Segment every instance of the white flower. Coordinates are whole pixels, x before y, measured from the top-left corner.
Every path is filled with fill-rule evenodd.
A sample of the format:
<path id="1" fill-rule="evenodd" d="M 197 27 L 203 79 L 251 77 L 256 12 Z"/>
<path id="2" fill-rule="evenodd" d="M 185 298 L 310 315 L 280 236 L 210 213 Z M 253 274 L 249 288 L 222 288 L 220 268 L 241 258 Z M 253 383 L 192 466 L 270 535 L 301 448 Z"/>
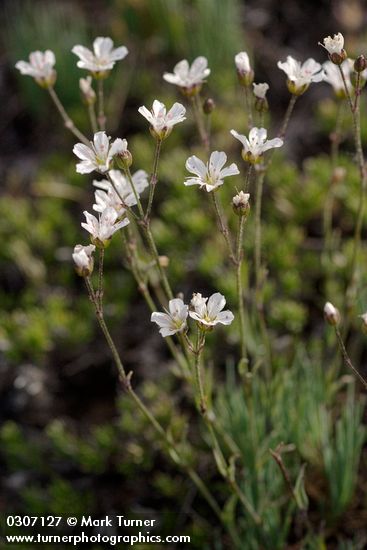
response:
<path id="1" fill-rule="evenodd" d="M 346 82 L 348 90 L 351 91 L 352 85 L 350 78 L 351 73 L 353 69 L 353 61 L 350 59 L 346 59 L 340 66 L 335 65 L 332 61 L 326 61 L 322 66 L 324 71 L 324 75 L 323 80 L 328 83 L 332 86 L 337 96 L 345 97 L 345 89 L 342 77 L 340 73 L 340 67 L 343 72 Z"/>
<path id="2" fill-rule="evenodd" d="M 94 73 L 104 73 L 112 69 L 116 61 L 125 58 L 128 53 L 128 49 L 124 46 L 114 49 L 112 39 L 108 37 L 97 37 L 93 43 L 93 51 L 81 45 L 77 45 L 72 48 L 72 52 L 80 58 L 76 65 L 80 68 L 86 69 Z"/>
<path id="3" fill-rule="evenodd" d="M 126 209 L 126 206 L 131 207 L 137 204 L 136 198 L 133 191 L 130 183 L 126 177 L 118 170 L 109 170 L 109 176 L 113 182 L 113 186 L 109 180 L 93 181 L 93 185 L 98 188 L 95 192 L 95 198 L 96 202 L 93 206 L 93 209 L 98 212 L 103 212 L 107 207 L 111 207 L 115 209 L 119 216 L 123 215 Z M 136 192 L 140 195 L 149 184 L 147 172 L 140 170 L 131 176 L 132 178 Z"/>
<path id="4" fill-rule="evenodd" d="M 253 92 L 256 98 L 257 97 L 259 99 L 265 99 L 267 91 L 268 91 L 269 87 L 270 86 L 266 83 L 261 83 L 257 84 L 253 83 Z"/>
<path id="5" fill-rule="evenodd" d="M 209 162 L 206 164 L 197 157 L 193 156 L 189 157 L 186 162 L 186 169 L 197 177 L 189 177 L 184 181 L 185 186 L 198 185 L 202 188 L 205 188 L 207 192 L 212 191 L 224 183 L 223 178 L 233 175 L 240 174 L 236 164 L 232 163 L 229 167 L 223 168 L 227 160 L 227 155 L 223 152 L 213 151 L 210 156 Z"/>
<path id="6" fill-rule="evenodd" d="M 139 113 L 149 121 L 153 135 L 159 139 L 165 139 L 170 133 L 174 125 L 183 121 L 187 118 L 185 116 L 186 111 L 185 107 L 179 103 L 175 103 L 168 112 L 164 104 L 157 100 L 154 100 L 151 112 L 144 106 L 142 106 L 138 109 Z"/>
<path id="7" fill-rule="evenodd" d="M 92 86 L 92 78 L 90 75 L 85 78 L 80 78 L 79 81 L 79 86 L 85 100 L 88 104 L 93 104 L 96 100 L 96 94 Z"/>
<path id="8" fill-rule="evenodd" d="M 106 173 L 109 169 L 114 156 L 127 150 L 127 140 L 118 138 L 110 144 L 110 139 L 103 130 L 94 134 L 94 138 L 89 148 L 87 145 L 80 143 L 76 144 L 73 149 L 73 153 L 83 161 L 76 165 L 76 171 L 82 174 L 89 173 L 95 170 L 101 173 Z"/>
<path id="9" fill-rule="evenodd" d="M 188 316 L 188 306 L 180 299 L 176 298 L 169 301 L 169 310 L 166 310 L 166 313 L 158 312 L 153 312 L 151 316 L 151 321 L 156 323 L 160 328 L 159 332 L 164 337 L 170 336 L 176 333 L 181 332 L 185 329 L 187 325 L 186 321 Z"/>
<path id="10" fill-rule="evenodd" d="M 37 51 L 31 52 L 29 56 L 29 62 L 23 61 L 18 61 L 15 66 L 22 74 L 32 76 L 40 85 L 49 86 L 54 84 L 56 77 L 56 73 L 54 69 L 55 61 L 55 54 L 50 50 L 46 50 L 45 52 Z"/>
<path id="11" fill-rule="evenodd" d="M 185 59 L 176 64 L 173 70 L 173 73 L 164 73 L 163 78 L 170 83 L 179 86 L 186 93 L 195 93 L 199 91 L 206 78 L 210 73 L 210 69 L 207 67 L 208 63 L 207 58 L 200 56 L 195 59 L 190 68 L 188 61 Z"/>
<path id="12" fill-rule="evenodd" d="M 91 234 L 92 243 L 99 247 L 104 247 L 108 245 L 110 240 L 114 233 L 129 223 L 129 220 L 126 218 L 116 223 L 118 216 L 117 212 L 113 208 L 107 207 L 101 214 L 99 218 L 98 218 L 84 210 L 84 213 L 87 223 L 81 223 L 81 226 Z"/>
<path id="13" fill-rule="evenodd" d="M 321 65 L 311 58 L 307 60 L 302 64 L 291 56 L 287 56 L 287 61 L 285 62 L 278 61 L 278 67 L 285 72 L 288 78 L 287 83 L 289 91 L 293 94 L 300 95 L 306 91 L 311 82 L 320 82 L 323 78 L 323 74 Z"/>
<path id="14" fill-rule="evenodd" d="M 323 39 L 323 44 L 319 43 L 319 44 L 327 50 L 330 56 L 334 55 L 332 54 L 338 54 L 336 55 L 342 56 L 344 51 L 344 39 L 343 35 L 339 32 L 332 37 L 328 36 Z"/>
<path id="15" fill-rule="evenodd" d="M 88 276 L 92 273 L 93 269 L 93 254 L 96 247 L 93 245 L 84 246 L 79 244 L 74 247 L 74 251 L 72 255 L 76 268 L 78 274 L 82 276 Z"/>
<path id="16" fill-rule="evenodd" d="M 199 294 L 194 294 L 190 305 L 195 309 L 189 311 L 190 317 L 197 321 L 202 325 L 207 326 L 213 326 L 219 323 L 226 325 L 231 324 L 234 318 L 234 315 L 230 310 L 222 311 L 226 303 L 225 297 L 219 293 L 215 293 L 209 298 L 204 298 Z"/>
<path id="17" fill-rule="evenodd" d="M 281 147 L 283 144 L 283 140 L 279 138 L 275 138 L 271 140 L 267 140 L 267 130 L 264 128 L 253 127 L 250 131 L 248 138 L 232 129 L 230 133 L 243 144 L 243 149 L 242 155 L 244 160 L 254 164 L 260 161 L 263 154 L 269 149 Z"/>
<path id="18" fill-rule="evenodd" d="M 324 308 L 324 315 L 326 320 L 329 324 L 334 326 L 338 324 L 340 320 L 340 314 L 337 308 L 335 308 L 333 304 L 329 302 L 326 302 Z"/>
<path id="19" fill-rule="evenodd" d="M 248 54 L 244 51 L 242 51 L 235 55 L 235 62 L 237 70 L 242 73 L 247 73 L 251 71 L 251 67 Z"/>

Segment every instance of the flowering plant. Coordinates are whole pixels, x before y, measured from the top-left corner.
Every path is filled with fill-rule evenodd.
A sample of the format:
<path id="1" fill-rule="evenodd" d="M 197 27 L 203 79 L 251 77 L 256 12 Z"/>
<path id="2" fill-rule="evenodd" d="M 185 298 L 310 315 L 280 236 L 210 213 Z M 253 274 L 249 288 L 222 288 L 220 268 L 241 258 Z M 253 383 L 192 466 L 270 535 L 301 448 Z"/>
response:
<path id="1" fill-rule="evenodd" d="M 205 431 L 204 440 L 212 452 L 214 465 L 227 487 L 231 509 L 241 505 L 247 523 L 258 535 L 258 541 L 269 541 L 266 511 L 258 503 L 245 479 L 241 479 L 237 465 L 238 445 L 228 433 L 221 431 L 214 404 L 216 386 L 211 367 L 216 361 L 215 355 L 211 355 L 211 343 L 219 341 L 237 367 L 237 374 L 249 397 L 245 404 L 245 415 L 251 430 L 256 431 L 257 370 L 262 368 L 270 386 L 275 376 L 278 348 L 274 347 L 268 321 L 267 284 L 269 276 L 264 253 L 262 211 L 263 192 L 274 160 L 287 141 L 289 125 L 296 103 L 312 83 L 328 82 L 334 89 L 339 100 L 347 99 L 353 121 L 356 153 L 361 183 L 361 199 L 357 216 L 349 281 L 347 286 L 345 311 L 354 314 L 361 264 L 361 239 L 366 189 L 366 176 L 360 131 L 360 97 L 366 68 L 360 57 L 354 62 L 345 58 L 344 40 L 340 33 L 333 38 L 325 38 L 323 45 L 331 59 L 322 65 L 311 58 L 302 64 L 290 56 L 277 66 L 287 75 L 287 86 L 290 93 L 289 103 L 278 131 L 271 130 L 272 139 L 267 140 L 269 123 L 265 116 L 269 107 L 266 94 L 272 90 L 267 83 L 254 83 L 254 72 L 247 52 L 241 52 L 235 56 L 235 66 L 246 104 L 245 122 L 238 121 L 238 130 L 225 130 L 242 144 L 242 165 L 231 162 L 235 152 L 230 139 L 220 141 L 217 151 L 212 145 L 211 122 L 214 103 L 209 97 L 203 104 L 200 93 L 210 72 L 207 59 L 200 55 L 190 66 L 187 60 L 179 61 L 171 73 L 164 73 L 163 80 L 180 88 L 187 106 L 177 102 L 169 109 L 158 99 L 154 100 L 151 110 L 142 105 L 138 111 L 148 122 L 155 144 L 151 175 L 135 159 L 140 157 L 127 138 L 112 138 L 106 132 L 103 79 L 107 79 L 116 62 L 125 58 L 128 52 L 125 45 L 114 49 L 111 38 L 98 37 L 93 44 L 93 51 L 79 45 L 72 50 L 79 58 L 78 67 L 91 73 L 79 81 L 83 99 L 87 106 L 92 130 L 92 139 L 81 131 L 67 114 L 56 93 L 55 55 L 50 51 L 31 53 L 29 63 L 21 61 L 16 66 L 22 74 L 27 74 L 48 91 L 65 123 L 77 140 L 72 151 L 79 160 L 75 171 L 83 176 L 96 172 L 104 179 L 93 180 L 94 202 L 90 204 L 96 215 L 84 210 L 85 221 L 80 225 L 89 235 L 91 244 L 76 244 L 71 254 L 77 274 L 83 279 L 99 325 L 117 368 L 122 389 L 153 428 L 172 461 L 187 474 L 231 537 L 234 547 L 240 548 L 241 542 L 230 514 L 223 511 L 217 497 L 194 468 L 189 438 L 179 440 L 152 412 L 138 393 L 108 326 L 105 313 L 105 258 L 111 241 L 122 240 L 125 261 L 150 311 L 151 326 L 159 332 L 175 363 L 174 372 L 189 389 L 188 394 Z M 197 129 L 192 146 L 201 152 L 190 154 L 183 163 L 190 175 L 175 182 L 181 187 L 198 186 L 208 192 L 199 194 L 212 234 L 216 223 L 220 234 L 218 269 L 224 264 L 235 284 L 212 289 L 212 295 L 205 297 L 199 283 L 187 290 L 189 284 L 172 276 L 170 257 L 163 255 L 157 238 L 156 189 L 161 188 L 160 163 L 168 138 L 187 130 L 193 121 Z M 327 299 L 324 309 L 324 317 L 335 333 L 345 364 L 366 388 L 367 382 L 350 360 L 340 328 L 343 316 Z M 280 440 L 277 451 L 270 451 L 289 489 L 292 506 L 303 512 L 307 509 L 302 468 L 294 487 L 282 460 Z M 322 260 L 329 267 L 333 265 L 332 242 L 332 211 L 333 195 L 332 190 L 325 211 L 325 247 Z M 366 314 L 361 313 L 362 322 L 366 325 Z M 264 403 L 267 392 L 259 392 Z M 231 195 L 231 201 L 224 199 L 226 193 Z"/>

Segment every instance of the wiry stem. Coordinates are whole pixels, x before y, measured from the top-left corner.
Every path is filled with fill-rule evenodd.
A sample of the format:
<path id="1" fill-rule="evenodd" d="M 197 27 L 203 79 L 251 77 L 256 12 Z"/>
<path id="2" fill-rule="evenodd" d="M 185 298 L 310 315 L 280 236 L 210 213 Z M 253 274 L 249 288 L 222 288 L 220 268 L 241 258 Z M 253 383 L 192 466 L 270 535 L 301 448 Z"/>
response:
<path id="1" fill-rule="evenodd" d="M 338 100 L 337 109 L 337 113 L 334 132 L 330 135 L 331 145 L 330 157 L 331 159 L 331 172 L 330 185 L 325 202 L 323 218 L 324 240 L 324 255 L 328 263 L 327 267 L 329 271 L 331 263 L 332 241 L 332 214 L 334 198 L 334 188 L 335 170 L 337 165 L 340 141 L 341 141 L 341 128 L 343 117 L 343 104 Z"/>
<path id="2" fill-rule="evenodd" d="M 47 89 L 64 122 L 66 128 L 72 132 L 74 136 L 90 148 L 90 142 L 87 138 L 75 125 L 73 121 L 67 113 L 64 108 L 55 90 L 51 85 Z"/>
<path id="3" fill-rule="evenodd" d="M 132 176 L 129 168 L 125 168 L 125 174 L 129 182 L 133 192 L 138 208 L 138 209 L 141 219 L 144 217 L 144 213 L 139 194 L 137 190 L 136 189 Z"/>
<path id="4" fill-rule="evenodd" d="M 162 143 L 162 140 L 158 139 L 157 138 L 153 166 L 153 170 L 150 182 L 148 205 L 146 210 L 145 219 L 149 221 L 151 213 L 153 202 L 155 190 L 158 182 L 158 166 L 159 162 Z"/>
<path id="5" fill-rule="evenodd" d="M 361 244 L 361 236 L 363 221 L 365 206 L 367 181 L 361 137 L 360 118 L 360 96 L 361 92 L 360 83 L 360 73 L 358 73 L 357 79 L 355 103 L 353 103 L 343 70 L 339 65 L 339 70 L 342 78 L 346 94 L 352 115 L 353 119 L 354 134 L 354 138 L 357 158 L 357 162 L 360 174 L 360 193 L 358 210 L 354 236 L 354 244 L 351 268 L 351 277 L 347 292 L 347 309 L 351 310 L 355 301 L 358 284 L 358 270 L 359 272 L 358 260 Z"/>
<path id="6" fill-rule="evenodd" d="M 230 471 L 229 465 L 228 465 L 213 427 L 214 421 L 214 416 L 207 411 L 207 401 L 202 382 L 201 367 L 200 362 L 201 356 L 205 343 L 205 334 L 198 327 L 198 333 L 196 347 L 193 351 L 195 355 L 195 361 L 196 377 L 199 399 L 199 410 L 205 423 L 212 441 L 211 449 L 219 472 L 232 490 L 238 497 L 241 503 L 256 525 L 262 524 L 262 519 L 252 506 L 243 492 L 238 485 L 234 475 Z"/>
<path id="7" fill-rule="evenodd" d="M 249 86 L 244 86 L 245 99 L 247 116 L 248 120 L 248 126 L 250 130 L 253 126 L 253 119 L 252 106 L 251 102 L 252 96 Z"/>
<path id="8" fill-rule="evenodd" d="M 203 118 L 203 112 L 199 92 L 192 97 L 192 100 L 194 115 L 197 126 L 202 143 L 207 154 L 209 155 L 209 140 L 207 132 L 205 128 L 205 124 Z"/>
<path id="9" fill-rule="evenodd" d="M 226 242 L 228 249 L 230 258 L 232 262 L 236 263 L 232 244 L 227 223 L 224 217 L 219 201 L 216 190 L 215 190 L 210 193 L 213 203 L 219 225 L 220 230 Z"/>
<path id="10" fill-rule="evenodd" d="M 205 345 L 205 335 L 198 327 L 196 348 L 194 352 L 195 356 L 195 372 L 196 380 L 199 396 L 200 406 L 200 410 L 203 415 L 205 415 L 207 410 L 206 398 L 202 379 L 201 360 L 202 351 Z"/>
<path id="11" fill-rule="evenodd" d="M 88 112 L 91 126 L 93 133 L 94 134 L 98 132 L 98 127 L 94 104 L 89 103 L 88 106 Z"/>
<path id="12" fill-rule="evenodd" d="M 130 226 L 125 227 L 129 238 L 127 238 L 125 232 L 121 231 L 125 247 L 126 255 L 129 266 L 137 284 L 139 290 L 143 296 L 151 312 L 157 311 L 157 307 L 146 283 L 139 267 L 139 259 L 137 253 L 136 245 L 134 239 Z M 171 336 L 163 339 L 182 371 L 183 377 L 187 380 L 191 380 L 190 366 L 189 362 L 181 353 L 177 348 Z"/>
<path id="13" fill-rule="evenodd" d="M 243 253 L 242 249 L 243 243 L 243 233 L 246 215 L 239 215 L 239 224 L 237 238 L 237 253 L 236 257 L 237 263 L 237 293 L 239 310 L 240 324 L 240 337 L 241 355 L 241 359 L 245 360 L 247 355 L 245 333 L 246 333 L 245 322 L 245 318 L 244 299 L 243 295 L 242 272 L 242 265 Z"/>
<path id="14" fill-rule="evenodd" d="M 103 78 L 99 78 L 97 82 L 98 82 L 98 123 L 100 130 L 104 131 L 106 126 L 106 118 L 104 108 L 104 82 Z"/>
<path id="15" fill-rule="evenodd" d="M 111 352 L 115 363 L 118 370 L 121 383 L 123 388 L 132 400 L 134 401 L 138 408 L 155 429 L 158 435 L 162 440 L 172 459 L 178 466 L 185 470 L 200 492 L 221 522 L 226 526 L 220 509 L 216 501 L 202 480 L 189 464 L 185 460 L 181 455 L 179 450 L 174 442 L 161 425 L 150 410 L 146 406 L 135 392 L 131 385 L 131 372 L 127 374 L 125 370 L 118 352 L 104 319 L 103 313 L 100 309 L 93 288 L 90 278 L 85 278 L 86 284 L 90 298 L 95 307 L 96 316 Z"/>
<path id="16" fill-rule="evenodd" d="M 263 186 L 265 175 L 265 171 L 262 169 L 258 176 L 256 183 L 256 193 L 255 216 L 255 248 L 254 255 L 255 275 L 255 279 L 256 289 L 259 290 L 261 283 L 261 218 L 262 200 Z"/>
<path id="17" fill-rule="evenodd" d="M 337 325 L 335 325 L 335 331 L 340 349 L 343 359 L 344 362 L 347 367 L 352 370 L 364 387 L 366 390 L 367 388 L 367 382 L 354 366 L 348 354 L 343 341 L 341 334 Z"/>
<path id="18" fill-rule="evenodd" d="M 281 128 L 278 134 L 278 137 L 283 138 L 285 137 L 289 122 L 296 102 L 299 96 L 292 94 L 285 114 Z"/>

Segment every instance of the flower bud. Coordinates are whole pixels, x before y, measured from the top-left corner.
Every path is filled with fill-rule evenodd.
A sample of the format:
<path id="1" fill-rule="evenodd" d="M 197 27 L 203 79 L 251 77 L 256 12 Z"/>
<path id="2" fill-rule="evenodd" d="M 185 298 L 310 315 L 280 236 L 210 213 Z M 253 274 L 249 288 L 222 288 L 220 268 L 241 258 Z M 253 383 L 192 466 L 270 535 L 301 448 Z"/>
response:
<path id="1" fill-rule="evenodd" d="M 129 168 L 132 164 L 133 160 L 131 152 L 127 149 L 121 151 L 113 157 L 115 163 L 118 167 L 119 168 L 124 170 Z"/>
<path id="2" fill-rule="evenodd" d="M 239 216 L 247 216 L 250 210 L 250 205 L 249 201 L 250 197 L 250 194 L 246 193 L 245 193 L 241 190 L 238 194 L 233 197 L 232 202 L 232 207 L 235 214 Z"/>
<path id="3" fill-rule="evenodd" d="M 94 263 L 93 254 L 95 250 L 95 246 L 93 245 L 84 246 L 79 244 L 75 246 L 72 256 L 75 264 L 75 268 L 78 275 L 83 277 L 87 277 L 91 275 L 94 267 Z"/>
<path id="4" fill-rule="evenodd" d="M 324 317 L 325 319 L 330 325 L 335 326 L 339 324 L 340 320 L 340 314 L 337 308 L 334 307 L 330 302 L 326 302 L 325 306 L 324 307 Z"/>
<path id="5" fill-rule="evenodd" d="M 214 101 L 212 98 L 208 98 L 204 101 L 203 106 L 203 110 L 206 115 L 208 115 L 212 113 L 216 106 Z"/>
<path id="6" fill-rule="evenodd" d="M 358 73 L 360 73 L 364 71 L 367 67 L 367 61 L 364 55 L 362 54 L 358 56 L 354 63 L 354 70 Z"/>
<path id="7" fill-rule="evenodd" d="M 237 74 L 240 84 L 245 87 L 249 87 L 252 85 L 254 78 L 254 72 L 251 67 L 249 56 L 246 52 L 239 52 L 235 57 L 235 62 Z"/>

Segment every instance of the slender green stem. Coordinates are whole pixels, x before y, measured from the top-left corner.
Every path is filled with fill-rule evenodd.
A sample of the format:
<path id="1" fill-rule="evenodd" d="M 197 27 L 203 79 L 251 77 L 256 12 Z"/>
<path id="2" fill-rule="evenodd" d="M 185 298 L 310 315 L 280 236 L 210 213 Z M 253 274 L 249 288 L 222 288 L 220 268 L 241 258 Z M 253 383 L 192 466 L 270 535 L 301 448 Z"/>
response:
<path id="1" fill-rule="evenodd" d="M 334 185 L 335 171 L 338 161 L 339 147 L 341 139 L 341 130 L 343 118 L 343 103 L 338 100 L 337 107 L 337 112 L 334 132 L 330 135 L 331 145 L 330 155 L 331 163 L 331 173 L 330 184 L 325 203 L 323 217 L 324 241 L 324 255 L 327 260 L 329 269 L 331 264 L 332 240 L 332 214 L 334 198 Z"/>
<path id="2" fill-rule="evenodd" d="M 103 280 L 104 258 L 104 252 L 105 254 L 104 248 L 100 248 L 99 251 L 99 259 L 98 280 L 98 292 L 97 297 L 99 302 L 99 306 L 102 310 L 103 304 Z"/>
<path id="3" fill-rule="evenodd" d="M 198 93 L 191 98 L 192 102 L 194 115 L 200 138 L 207 154 L 209 155 L 209 140 L 204 121 L 203 116 L 203 112 L 201 103 L 200 94 Z"/>
<path id="4" fill-rule="evenodd" d="M 158 181 L 158 168 L 159 162 L 162 143 L 162 140 L 158 139 L 156 141 L 155 155 L 154 153 L 153 172 L 150 181 L 148 204 L 146 211 L 145 218 L 149 223 L 154 196 L 155 191 Z"/>
<path id="5" fill-rule="evenodd" d="M 129 182 L 133 192 L 138 208 L 141 219 L 143 219 L 144 215 L 144 213 L 139 194 L 136 189 L 131 173 L 129 168 L 125 168 L 125 174 Z"/>
<path id="6" fill-rule="evenodd" d="M 170 285 L 165 271 L 161 264 L 158 251 L 155 242 L 149 223 L 142 225 L 144 233 L 148 242 L 149 247 L 153 256 L 160 275 L 163 287 L 168 299 L 170 300 L 174 298 L 174 296 Z"/>
<path id="7" fill-rule="evenodd" d="M 135 213 L 130 206 L 127 205 L 123 197 L 116 186 L 112 178 L 109 173 L 109 172 L 106 173 L 107 177 L 113 188 L 115 192 L 119 198 L 121 202 L 121 204 L 129 213 L 135 221 L 139 221 L 139 218 Z"/>
<path id="8" fill-rule="evenodd" d="M 252 101 L 251 103 L 252 97 L 251 88 L 248 86 L 244 86 L 245 99 L 247 116 L 248 120 L 248 126 L 250 130 L 253 126 L 253 118 L 252 105 Z"/>
<path id="9" fill-rule="evenodd" d="M 292 94 L 285 114 L 281 128 L 279 132 L 278 137 L 283 138 L 285 137 L 289 122 L 295 105 L 298 98 L 298 96 L 293 94 Z"/>
<path id="10" fill-rule="evenodd" d="M 140 270 L 136 247 L 130 226 L 127 226 L 127 233 L 129 236 L 129 240 L 126 236 L 126 232 L 120 231 L 124 242 L 127 260 L 131 271 L 137 284 L 139 290 L 143 296 L 151 312 L 154 312 L 158 310 L 157 306 L 154 301 L 152 296 Z M 167 336 L 164 340 L 172 355 L 181 369 L 184 377 L 187 381 L 191 379 L 190 366 L 190 362 L 186 360 L 177 348 L 172 338 Z"/>
<path id="11" fill-rule="evenodd" d="M 361 92 L 360 83 L 360 75 L 358 72 L 355 94 L 355 105 L 353 103 L 347 83 L 341 66 L 339 66 L 340 73 L 342 78 L 346 94 L 353 118 L 354 137 L 357 159 L 357 163 L 360 174 L 360 192 L 357 218 L 354 235 L 354 243 L 351 267 L 351 277 L 349 285 L 347 289 L 347 307 L 348 311 L 352 310 L 356 298 L 359 274 L 359 264 L 358 260 L 361 244 L 361 236 L 365 207 L 367 182 L 363 151 L 362 146 L 360 122 L 360 96 Z"/>
<path id="12" fill-rule="evenodd" d="M 98 120 L 99 130 L 104 131 L 106 127 L 106 119 L 104 107 L 104 78 L 100 78 L 97 80 L 98 84 Z"/>
<path id="13" fill-rule="evenodd" d="M 131 379 L 132 373 L 126 374 L 125 370 L 116 347 L 110 333 L 98 304 L 90 278 L 85 278 L 86 284 L 90 298 L 95 307 L 96 316 L 111 352 L 115 363 L 119 373 L 121 383 L 123 388 L 129 396 L 136 404 L 138 408 L 151 424 L 154 428 L 166 447 L 173 461 L 184 470 L 185 470 L 200 492 L 223 525 L 227 527 L 218 504 L 203 481 L 181 455 L 174 442 L 161 425 L 150 410 L 146 406 L 131 386 Z"/>
<path id="14" fill-rule="evenodd" d="M 240 339 L 241 355 L 241 359 L 246 359 L 247 355 L 245 334 L 246 334 L 245 320 L 244 299 L 243 293 L 242 274 L 242 266 L 243 252 L 242 248 L 243 244 L 243 234 L 246 216 L 242 214 L 239 218 L 239 222 L 237 238 L 237 253 L 236 257 L 237 263 L 237 295 L 239 311 L 240 323 Z"/>
<path id="15" fill-rule="evenodd" d="M 64 108 L 55 90 L 51 85 L 47 89 L 64 122 L 66 128 L 70 130 L 74 135 L 78 139 L 90 148 L 90 142 L 87 138 L 75 125 L 73 121 L 67 113 Z"/>
<path id="16" fill-rule="evenodd" d="M 205 334 L 198 328 L 197 336 L 197 340 L 195 352 L 195 374 L 199 397 L 200 409 L 202 415 L 205 415 L 207 410 L 207 405 L 203 382 L 202 378 L 201 359 L 202 352 L 205 345 Z"/>
<path id="17" fill-rule="evenodd" d="M 260 525 L 262 521 L 260 517 L 254 509 L 238 485 L 234 476 L 230 473 L 230 469 L 228 465 L 213 427 L 214 421 L 213 417 L 207 411 L 207 402 L 202 380 L 200 359 L 205 345 L 205 333 L 198 328 L 196 347 L 194 351 L 195 359 L 196 382 L 198 393 L 199 412 L 200 412 L 207 428 L 211 439 L 211 449 L 219 472 L 237 496 L 244 507 L 256 525 Z"/>
<path id="18" fill-rule="evenodd" d="M 335 331 L 340 349 L 343 359 L 344 362 L 347 367 L 352 370 L 364 387 L 366 390 L 367 388 L 367 382 L 354 366 L 348 354 L 343 341 L 341 334 L 337 325 L 335 325 Z"/>
<path id="19" fill-rule="evenodd" d="M 88 103 L 88 113 L 92 130 L 94 134 L 98 132 L 98 127 L 94 104 L 90 103 Z"/>
<path id="20" fill-rule="evenodd" d="M 261 215 L 262 203 L 263 185 L 265 176 L 265 172 L 263 169 L 259 174 L 256 184 L 256 193 L 255 216 L 255 249 L 254 254 L 255 276 L 256 289 L 258 290 L 261 286 L 261 245 Z"/>
<path id="21" fill-rule="evenodd" d="M 235 258 L 232 244 L 227 223 L 224 216 L 219 200 L 216 189 L 210 193 L 216 214 L 219 225 L 220 230 L 226 242 L 228 249 L 229 255 L 231 260 L 235 263 Z"/>

